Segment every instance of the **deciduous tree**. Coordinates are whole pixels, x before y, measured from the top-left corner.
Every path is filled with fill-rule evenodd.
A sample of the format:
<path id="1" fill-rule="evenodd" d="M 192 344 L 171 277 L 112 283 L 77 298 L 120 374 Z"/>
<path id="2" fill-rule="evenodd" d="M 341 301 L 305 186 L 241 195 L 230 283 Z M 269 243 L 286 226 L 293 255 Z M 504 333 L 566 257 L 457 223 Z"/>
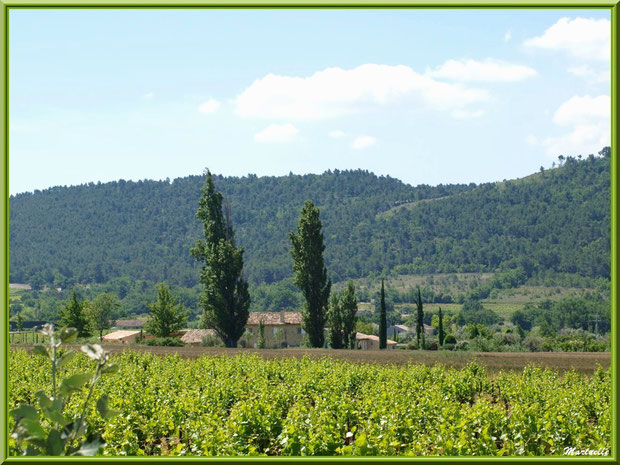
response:
<path id="1" fill-rule="evenodd" d="M 100 342 L 102 339 L 103 331 L 111 327 L 111 321 L 120 305 L 119 301 L 116 295 L 108 293 L 104 293 L 99 295 L 92 301 L 88 307 L 88 316 L 89 316 L 92 329 L 99 332 Z"/>

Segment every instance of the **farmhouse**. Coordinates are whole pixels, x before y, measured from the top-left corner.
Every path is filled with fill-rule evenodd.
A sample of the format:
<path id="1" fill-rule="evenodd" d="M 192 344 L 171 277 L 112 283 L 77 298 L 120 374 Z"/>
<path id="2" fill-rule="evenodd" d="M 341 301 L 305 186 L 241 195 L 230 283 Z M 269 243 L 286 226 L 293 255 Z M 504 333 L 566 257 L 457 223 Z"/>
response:
<path id="1" fill-rule="evenodd" d="M 399 335 L 403 333 L 408 333 L 412 331 L 412 329 L 408 326 L 400 324 L 396 325 L 392 325 L 387 328 L 387 334 L 390 336 L 394 336 L 394 334 Z M 413 330 L 415 333 L 415 327 L 413 327 Z"/>
<path id="2" fill-rule="evenodd" d="M 283 310 L 279 312 L 250 312 L 246 327 L 246 332 L 238 343 L 243 347 L 258 347 L 258 332 L 259 322 L 263 321 L 264 329 L 265 347 L 270 348 L 296 346 L 300 346 L 305 332 L 301 326 L 302 321 L 301 312 L 291 312 Z"/>
<path id="3" fill-rule="evenodd" d="M 358 349 L 367 350 L 379 350 L 379 337 L 377 336 L 360 333 L 358 332 L 356 335 L 356 343 Z M 387 349 L 395 349 L 397 344 L 394 340 L 387 339 Z"/>

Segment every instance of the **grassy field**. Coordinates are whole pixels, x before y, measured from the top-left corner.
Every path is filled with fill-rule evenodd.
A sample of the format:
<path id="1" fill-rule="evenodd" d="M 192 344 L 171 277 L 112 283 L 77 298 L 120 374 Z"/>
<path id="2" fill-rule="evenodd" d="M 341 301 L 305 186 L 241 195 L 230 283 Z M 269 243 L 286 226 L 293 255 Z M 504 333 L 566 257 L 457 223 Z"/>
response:
<path id="1" fill-rule="evenodd" d="M 582 295 L 584 291 L 590 291 L 599 292 L 592 289 L 584 289 L 575 287 L 523 285 L 512 289 L 494 289 L 488 298 L 481 300 L 482 304 L 495 312 L 506 321 L 509 321 L 513 313 L 528 304 L 533 304 L 545 300 L 558 300 Z M 402 293 L 418 287 L 430 289 L 436 292 L 448 293 L 454 297 L 465 294 L 470 290 L 493 279 L 494 273 L 445 273 L 447 274 L 419 275 L 401 275 L 390 277 L 386 284 L 387 289 L 392 289 Z M 463 306 L 457 303 L 425 303 L 425 309 L 429 311 L 437 311 L 440 305 L 444 312 L 457 314 Z M 380 281 L 376 279 L 362 278 L 354 281 L 359 288 L 365 291 L 379 292 Z M 410 312 L 414 303 L 397 303 L 394 307 L 404 313 Z M 358 309 L 367 311 L 375 309 L 375 305 L 370 302 L 359 302 Z M 335 289 L 343 286 L 335 285 Z"/>
<path id="2" fill-rule="evenodd" d="M 182 357 L 197 358 L 204 355 L 213 356 L 235 356 L 241 354 L 256 354 L 265 359 L 309 358 L 314 359 L 330 358 L 336 360 L 404 366 L 411 364 L 438 365 L 459 368 L 467 366 L 472 360 L 485 365 L 490 372 L 510 371 L 519 371 L 528 365 L 535 364 L 562 372 L 572 370 L 585 374 L 592 374 L 600 364 L 605 369 L 610 366 L 610 353 L 551 352 L 529 353 L 487 353 L 471 352 L 390 350 L 384 351 L 343 350 L 298 348 L 278 349 L 246 349 L 242 348 L 232 349 L 194 346 L 174 347 L 162 347 L 139 345 L 103 344 L 104 349 L 114 353 L 119 353 L 130 350 L 163 355 L 177 354 Z M 17 348 L 30 350 L 32 346 L 21 345 Z M 74 349 L 79 350 L 80 345 L 76 345 Z"/>
<path id="3" fill-rule="evenodd" d="M 401 275 L 391 276 L 386 282 L 386 288 L 402 292 L 419 287 L 426 287 L 438 292 L 439 291 L 455 294 L 463 293 L 476 286 L 487 282 L 493 278 L 494 273 L 445 273 L 443 274 L 419 275 Z M 380 288 L 380 280 L 375 278 L 359 278 L 352 281 L 362 290 L 368 290 L 374 292 L 378 292 Z M 333 288 L 337 290 L 343 287 L 347 283 L 336 283 Z"/>
<path id="4" fill-rule="evenodd" d="M 492 310 L 502 317 L 505 321 L 509 321 L 512 314 L 517 310 L 523 308 L 523 304 L 507 302 L 498 303 L 486 301 L 482 301 L 484 307 Z M 437 312 L 440 307 L 445 314 L 456 314 L 461 310 L 462 306 L 461 304 L 451 303 L 449 304 L 425 304 L 424 307 L 425 311 L 433 312 Z M 394 307 L 399 308 L 399 304 Z"/>

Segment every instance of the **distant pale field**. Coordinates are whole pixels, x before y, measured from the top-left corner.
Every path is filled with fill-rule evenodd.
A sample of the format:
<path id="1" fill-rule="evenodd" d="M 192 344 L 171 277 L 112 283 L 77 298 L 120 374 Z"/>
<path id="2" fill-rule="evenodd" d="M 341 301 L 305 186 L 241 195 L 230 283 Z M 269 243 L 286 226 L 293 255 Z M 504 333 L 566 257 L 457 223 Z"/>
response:
<path id="1" fill-rule="evenodd" d="M 441 274 L 421 275 L 398 275 L 389 277 L 385 282 L 387 289 L 392 289 L 402 292 L 412 288 L 423 287 L 429 287 L 436 291 L 440 290 L 448 293 L 463 292 L 469 289 L 472 284 L 483 284 L 493 278 L 494 273 L 445 273 Z M 380 279 L 376 278 L 361 278 L 352 280 L 359 288 L 364 289 L 373 290 L 378 292 L 380 288 Z M 337 289 L 344 286 L 344 283 L 339 283 L 334 286 Z"/>

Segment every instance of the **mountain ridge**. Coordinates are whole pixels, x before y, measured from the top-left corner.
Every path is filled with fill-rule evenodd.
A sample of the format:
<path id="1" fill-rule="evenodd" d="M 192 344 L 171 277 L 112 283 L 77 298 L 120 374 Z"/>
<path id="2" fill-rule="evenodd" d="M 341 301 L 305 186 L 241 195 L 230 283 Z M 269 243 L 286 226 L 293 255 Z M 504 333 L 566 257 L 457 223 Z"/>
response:
<path id="1" fill-rule="evenodd" d="M 563 167 L 500 183 L 411 186 L 391 176 L 377 176 L 365 170 L 329 170 L 320 175 L 255 176 L 232 177 L 214 176 L 215 185 L 231 205 L 237 240 L 245 249 L 245 272 L 251 283 L 276 282 L 291 275 L 288 232 L 294 230 L 301 205 L 308 197 L 322 208 L 327 264 L 334 281 L 392 270 L 399 272 L 486 271 L 521 265 L 531 274 L 550 269 L 593 276 L 607 276 L 609 255 L 609 155 L 578 160 L 569 157 Z M 120 181 L 53 188 L 10 196 L 10 281 L 64 284 L 102 282 L 121 276 L 193 286 L 197 282 L 198 268 L 187 252 L 201 236 L 201 226 L 194 216 L 204 177 L 193 175 L 172 180 Z M 578 250 L 570 253 L 571 244 L 578 244 Z M 472 226 L 472 218 L 480 224 Z"/>

